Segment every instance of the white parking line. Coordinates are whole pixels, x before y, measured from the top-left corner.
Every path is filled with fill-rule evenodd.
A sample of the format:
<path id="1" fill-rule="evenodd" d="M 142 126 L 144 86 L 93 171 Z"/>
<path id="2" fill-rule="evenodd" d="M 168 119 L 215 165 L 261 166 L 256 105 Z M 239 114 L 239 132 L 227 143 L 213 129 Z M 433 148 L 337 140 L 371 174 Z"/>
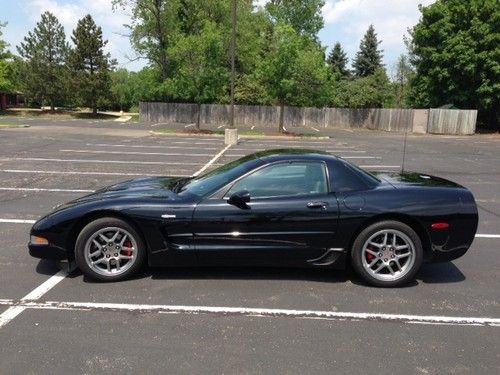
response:
<path id="1" fill-rule="evenodd" d="M 329 149 L 323 150 L 329 153 L 335 154 L 352 153 L 365 153 L 368 151 L 360 150 L 345 149 L 338 148 L 336 149 Z M 231 150 L 236 151 L 247 153 L 245 154 L 251 153 L 256 151 L 256 148 L 254 147 L 247 149 L 243 147 L 238 147 Z M 299 146 L 286 146 L 287 148 L 294 149 L 301 149 L 301 147 Z M 265 150 L 265 148 L 260 148 L 260 150 Z"/>
<path id="2" fill-rule="evenodd" d="M 19 191 L 40 192 L 63 192 L 80 193 L 84 193 L 93 192 L 96 190 L 76 189 L 65 189 L 53 188 L 55 189 L 49 188 L 28 188 L 6 187 L 0 187 L 0 191 Z"/>
<path id="3" fill-rule="evenodd" d="M 187 153 L 173 153 L 151 152 L 146 152 L 124 151 L 117 151 L 95 150 L 85 150 L 65 149 L 61 149 L 60 152 L 71 153 L 77 153 L 100 154 L 124 155 L 136 155 L 159 156 L 182 156 L 187 157 L 191 156 L 196 157 L 205 157 L 210 156 L 213 154 Z"/>
<path id="4" fill-rule="evenodd" d="M 256 139 L 248 138 L 250 139 L 245 139 L 245 144 L 251 144 L 260 143 L 264 144 L 269 143 L 274 144 L 280 142 L 283 144 L 297 143 L 303 145 L 315 145 L 326 144 L 331 146 L 336 142 L 332 139 L 333 140 L 295 140 L 283 139 L 285 140 L 277 139 Z M 350 148 L 354 148 L 354 146 L 344 146 Z"/>
<path id="5" fill-rule="evenodd" d="M 207 314 L 219 316 L 226 316 L 230 315 L 254 317 L 312 319 L 319 319 L 343 321 L 361 321 L 392 322 L 410 324 L 428 324 L 433 325 L 437 324 L 459 326 L 483 326 L 500 327 L 500 319 L 487 317 L 470 317 L 400 314 L 349 312 L 265 308 L 231 307 L 205 306 L 170 305 L 129 304 L 121 303 L 75 302 L 65 302 L 53 301 L 41 302 L 33 301 L 25 297 L 20 301 L 9 299 L 0 299 L 0 305 L 12 306 L 4 314 L 11 309 L 24 309 L 28 308 L 35 309 L 64 310 L 89 311 L 130 312 L 168 314 Z"/>
<path id="6" fill-rule="evenodd" d="M 214 143 L 212 142 L 221 142 L 221 139 L 205 139 L 207 140 L 200 142 L 199 140 L 195 140 L 193 139 L 189 141 L 173 141 L 168 143 L 171 144 L 169 143 L 176 144 L 197 144 L 199 145 L 204 144 L 208 144 L 213 145 Z M 183 139 L 185 139 L 184 137 Z"/>
<path id="7" fill-rule="evenodd" d="M 37 220 L 19 219 L 4 219 L 0 218 L 0 223 L 4 223 L 23 224 L 34 224 L 36 221 Z"/>
<path id="8" fill-rule="evenodd" d="M 202 163 L 179 162 L 159 161 L 136 161 L 114 160 L 98 160 L 90 159 L 86 160 L 78 159 L 68 159 L 46 158 L 0 158 L 0 161 L 33 161 L 56 162 L 86 163 L 121 164 L 128 164 L 151 165 L 201 165 Z"/>
<path id="9" fill-rule="evenodd" d="M 475 238 L 500 238 L 500 234 L 476 234 Z"/>
<path id="10" fill-rule="evenodd" d="M 40 298 L 64 279 L 67 275 L 66 271 L 61 270 L 36 288 L 21 299 L 21 302 L 28 300 L 32 301 Z M 28 307 L 19 305 L 10 307 L 0 315 L 0 328 L 6 325 L 20 314 Z"/>
<path id="11" fill-rule="evenodd" d="M 97 147 L 107 147 L 130 148 L 135 148 L 158 149 L 183 149 L 190 148 L 192 147 L 182 146 L 173 146 L 165 144 L 166 145 L 139 145 L 117 144 L 113 144 L 91 143 L 87 143 L 86 146 Z M 203 147 L 204 150 L 217 150 L 220 148 L 216 147 Z M 196 143 L 191 143 L 190 141 L 190 144 L 198 144 Z"/>
<path id="12" fill-rule="evenodd" d="M 195 172 L 192 176 L 192 177 L 196 177 L 207 169 L 217 161 L 231 146 L 232 145 L 228 145 L 224 148 L 217 154 L 206 164 L 199 170 Z"/>
<path id="13" fill-rule="evenodd" d="M 52 174 L 75 175 L 80 175 L 113 176 L 162 176 L 161 174 L 139 173 L 131 173 L 109 172 L 95 172 L 63 171 L 51 171 L 29 170 L 2 169 L 0 169 L 0 172 L 11 173 L 18 173 L 41 174 Z M 183 177 L 178 175 L 176 176 Z"/>
<path id="14" fill-rule="evenodd" d="M 397 169 L 401 168 L 401 166 L 393 165 L 359 165 L 360 168 L 384 168 L 393 169 Z"/>
<path id="15" fill-rule="evenodd" d="M 343 159 L 382 159 L 381 157 L 369 156 L 342 156 Z"/>

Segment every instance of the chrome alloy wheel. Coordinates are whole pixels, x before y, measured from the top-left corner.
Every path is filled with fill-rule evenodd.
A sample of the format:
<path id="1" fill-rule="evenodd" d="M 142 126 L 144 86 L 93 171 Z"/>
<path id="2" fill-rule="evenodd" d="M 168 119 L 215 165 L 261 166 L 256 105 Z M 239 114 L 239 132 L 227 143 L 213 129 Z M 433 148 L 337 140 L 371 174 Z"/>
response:
<path id="1" fill-rule="evenodd" d="M 370 236 L 363 246 L 362 255 L 362 262 L 363 266 L 369 274 L 377 280 L 386 281 L 394 281 L 400 279 L 411 270 L 415 262 L 415 246 L 412 240 L 405 234 L 400 231 L 393 229 L 385 229 L 377 232 Z"/>
<path id="2" fill-rule="evenodd" d="M 129 269 L 135 262 L 137 258 L 137 243 L 133 236 L 127 231 L 121 228 L 115 227 L 106 227 L 95 232 L 88 240 L 85 245 L 84 252 L 85 261 L 90 268 L 97 273 L 106 276 L 115 276 L 123 273 Z"/>

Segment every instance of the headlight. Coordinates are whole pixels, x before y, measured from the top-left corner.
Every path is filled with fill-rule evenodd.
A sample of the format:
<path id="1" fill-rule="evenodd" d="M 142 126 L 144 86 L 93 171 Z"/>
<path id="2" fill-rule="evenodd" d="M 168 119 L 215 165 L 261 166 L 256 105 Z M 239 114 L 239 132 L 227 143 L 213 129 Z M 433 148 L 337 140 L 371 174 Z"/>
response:
<path id="1" fill-rule="evenodd" d="M 49 243 L 49 242 L 46 238 L 39 236 L 31 235 L 30 238 L 30 243 L 36 245 L 48 245 Z"/>

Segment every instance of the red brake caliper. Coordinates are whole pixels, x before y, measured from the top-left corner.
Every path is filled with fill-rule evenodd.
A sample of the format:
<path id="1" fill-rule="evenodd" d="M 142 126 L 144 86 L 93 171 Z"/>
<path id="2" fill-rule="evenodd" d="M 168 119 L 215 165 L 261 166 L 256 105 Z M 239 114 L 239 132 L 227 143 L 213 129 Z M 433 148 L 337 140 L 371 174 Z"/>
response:
<path id="1" fill-rule="evenodd" d="M 366 252 L 366 261 L 367 259 L 368 263 L 372 263 L 370 262 L 376 257 L 373 254 Z M 367 247 L 369 250 L 373 250 L 371 248 Z"/>
<path id="2" fill-rule="evenodd" d="M 128 256 L 132 256 L 133 253 L 132 250 L 124 250 L 122 251 L 123 255 Z M 130 240 L 129 240 L 124 243 L 124 247 L 131 248 L 132 248 L 132 244 Z"/>

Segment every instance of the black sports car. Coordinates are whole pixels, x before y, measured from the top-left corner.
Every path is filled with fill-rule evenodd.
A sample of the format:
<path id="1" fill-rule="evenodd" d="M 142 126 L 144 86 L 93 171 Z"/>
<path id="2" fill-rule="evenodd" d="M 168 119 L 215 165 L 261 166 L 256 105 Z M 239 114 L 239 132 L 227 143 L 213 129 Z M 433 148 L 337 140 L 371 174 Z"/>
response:
<path id="1" fill-rule="evenodd" d="M 478 222 L 478 215 L 474 197 L 469 190 L 451 181 L 419 173 L 369 173 L 333 155 L 319 151 L 293 149 L 259 152 L 229 163 L 202 176 L 193 178 L 161 177 L 136 179 L 117 184 L 63 205 L 34 224 L 28 250 L 33 257 L 75 261 L 83 273 L 91 278 L 106 281 L 120 280 L 134 273 L 146 260 L 150 266 L 267 266 L 343 268 L 349 261 L 360 276 L 370 284 L 378 286 L 394 286 L 402 284 L 413 278 L 424 261 L 447 261 L 463 256 L 473 242 Z"/>

